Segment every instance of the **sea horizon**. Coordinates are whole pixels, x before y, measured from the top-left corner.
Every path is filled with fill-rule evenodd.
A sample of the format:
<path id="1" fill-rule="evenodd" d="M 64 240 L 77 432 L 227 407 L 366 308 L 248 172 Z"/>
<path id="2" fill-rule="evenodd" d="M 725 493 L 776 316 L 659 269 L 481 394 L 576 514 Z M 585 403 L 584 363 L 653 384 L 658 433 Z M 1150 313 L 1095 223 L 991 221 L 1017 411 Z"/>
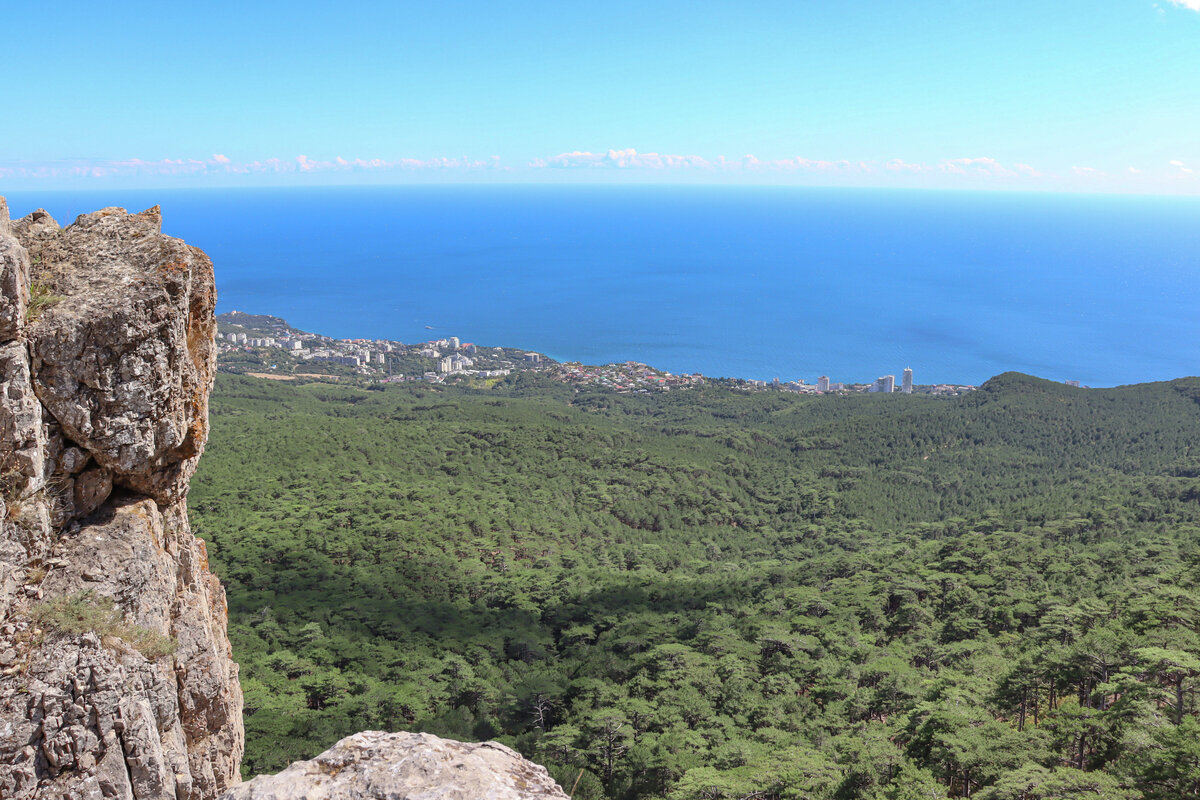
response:
<path id="1" fill-rule="evenodd" d="M 18 192 L 7 193 L 14 218 L 43 206 L 62 224 L 104 205 L 163 206 L 164 231 L 208 252 L 216 266 L 220 311 L 279 315 L 298 328 L 341 338 L 385 338 L 412 343 L 448 335 L 487 345 L 520 346 L 561 360 L 595 364 L 636 361 L 673 372 L 720 377 L 866 383 L 911 366 L 917 383 L 975 384 L 1010 370 L 1097 387 L 1196 375 L 1200 354 L 1194 310 L 1200 297 L 1200 199 L 1181 197 L 762 186 L 461 185 Z"/>

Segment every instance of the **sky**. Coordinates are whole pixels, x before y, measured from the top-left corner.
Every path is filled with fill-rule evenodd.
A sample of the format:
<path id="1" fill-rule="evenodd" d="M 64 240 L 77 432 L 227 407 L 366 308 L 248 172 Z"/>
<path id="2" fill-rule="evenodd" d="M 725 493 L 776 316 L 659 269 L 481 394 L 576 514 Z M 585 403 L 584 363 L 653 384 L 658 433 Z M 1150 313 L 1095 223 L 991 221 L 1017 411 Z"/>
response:
<path id="1" fill-rule="evenodd" d="M 133 2 L 6 6 L 4 121 L 0 125 L 0 190 L 17 189 L 489 182 L 773 184 L 1176 194 L 1200 194 L 1200 0 L 805 2 L 503 2 L 253 2 Z"/>

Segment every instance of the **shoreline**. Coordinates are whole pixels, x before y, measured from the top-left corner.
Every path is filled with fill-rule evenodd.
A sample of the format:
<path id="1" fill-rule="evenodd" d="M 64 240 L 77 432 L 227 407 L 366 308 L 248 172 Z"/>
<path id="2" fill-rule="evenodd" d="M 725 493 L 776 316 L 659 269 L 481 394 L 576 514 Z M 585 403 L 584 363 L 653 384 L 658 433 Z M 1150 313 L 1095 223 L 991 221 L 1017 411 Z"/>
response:
<path id="1" fill-rule="evenodd" d="M 823 377 L 814 385 L 802 380 L 789 381 L 707 376 L 697 372 L 677 374 L 634 360 L 589 366 L 580 361 L 563 361 L 543 353 L 507 346 L 479 345 L 451 336 L 410 343 L 386 339 L 339 339 L 294 328 L 282 318 L 233 310 L 218 316 L 219 366 L 223 371 L 276 380 L 361 378 L 381 383 L 420 382 L 434 383 L 483 381 L 488 385 L 521 373 L 532 373 L 575 386 L 626 392 L 666 391 L 708 384 L 723 384 L 746 390 L 780 390 L 807 394 L 910 393 L 953 397 L 977 389 L 974 384 L 924 384 L 896 382 L 894 375 L 883 376 L 872 384 L 835 382 Z M 314 365 L 327 371 L 312 372 Z"/>

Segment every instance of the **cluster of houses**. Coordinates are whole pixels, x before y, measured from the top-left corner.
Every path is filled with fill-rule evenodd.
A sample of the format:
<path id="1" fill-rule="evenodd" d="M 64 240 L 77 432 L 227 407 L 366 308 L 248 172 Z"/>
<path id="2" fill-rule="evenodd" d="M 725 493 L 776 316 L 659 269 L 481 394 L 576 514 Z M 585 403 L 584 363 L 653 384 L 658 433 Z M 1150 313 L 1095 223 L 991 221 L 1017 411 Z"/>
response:
<path id="1" fill-rule="evenodd" d="M 397 341 L 374 339 L 335 339 L 292 329 L 282 320 L 274 318 L 247 319 L 248 315 L 232 312 L 224 320 L 223 330 L 217 335 L 219 353 L 229 355 L 242 351 L 254 351 L 267 360 L 274 360 L 264 349 L 281 351 L 281 357 L 267 368 L 276 371 L 282 366 L 285 375 L 291 365 L 298 369 L 303 364 L 349 367 L 357 374 L 391 382 L 411 380 L 441 382 L 458 376 L 488 378 L 504 377 L 516 369 L 541 368 L 542 356 L 536 353 L 509 352 L 502 348 L 478 348 L 475 344 L 450 337 L 409 345 Z M 403 360 L 411 374 L 397 374 L 395 367 Z M 413 357 L 430 362 L 414 371 Z M 269 332 L 257 328 L 270 328 Z M 248 324 L 254 327 L 242 329 Z"/>
<path id="2" fill-rule="evenodd" d="M 290 352 L 299 351 L 303 349 L 302 339 L 290 337 L 256 337 L 243 333 L 230 333 L 226 334 L 218 333 L 216 337 L 219 343 L 224 340 L 236 346 L 280 348 Z"/>
<path id="3" fill-rule="evenodd" d="M 816 384 L 810 384 L 802 380 L 782 382 L 777 378 L 771 381 L 744 379 L 730 379 L 733 387 L 745 390 L 760 390 L 773 389 L 806 394 L 843 394 L 893 392 L 908 394 L 914 393 L 943 396 L 957 396 L 974 390 L 978 387 L 972 385 L 940 384 L 917 386 L 910 383 L 907 387 L 894 387 L 894 381 L 887 380 L 892 376 L 885 376 L 871 383 L 856 383 L 848 384 L 831 381 L 823 375 Z"/>
<path id="4" fill-rule="evenodd" d="M 636 392 L 665 391 L 675 388 L 687 388 L 704 383 L 704 377 L 698 373 L 678 375 L 655 369 L 644 364 L 630 361 L 624 363 L 599 366 L 590 366 L 574 363 L 559 364 L 547 374 L 551 377 L 580 387 L 587 386 L 610 389 L 620 392 Z"/>
<path id="5" fill-rule="evenodd" d="M 246 322 L 235 321 L 239 312 L 231 312 L 223 331 L 217 334 L 219 353 L 231 353 L 248 349 L 277 349 L 284 355 L 279 365 L 321 364 L 352 368 L 356 374 L 384 381 L 425 381 L 438 383 L 471 378 L 495 379 L 517 371 L 536 370 L 553 379 L 579 387 L 592 387 L 624 392 L 651 392 L 704 385 L 706 378 L 699 373 L 676 375 L 635 361 L 591 367 L 576 362 L 558 363 L 538 353 L 501 348 L 484 348 L 452 336 L 409 345 L 397 341 L 374 339 L 337 339 L 295 330 L 278 318 L 258 318 L 257 329 L 242 329 Z M 873 392 L 892 392 L 957 395 L 974 390 L 975 386 L 943 384 L 914 387 L 911 369 L 905 369 L 900 387 L 891 374 L 872 383 L 850 384 L 836 383 L 822 375 L 815 385 L 802 381 L 722 379 L 727 384 L 746 390 L 781 390 L 809 394 Z M 403 360 L 409 374 L 399 374 L 395 368 Z"/>

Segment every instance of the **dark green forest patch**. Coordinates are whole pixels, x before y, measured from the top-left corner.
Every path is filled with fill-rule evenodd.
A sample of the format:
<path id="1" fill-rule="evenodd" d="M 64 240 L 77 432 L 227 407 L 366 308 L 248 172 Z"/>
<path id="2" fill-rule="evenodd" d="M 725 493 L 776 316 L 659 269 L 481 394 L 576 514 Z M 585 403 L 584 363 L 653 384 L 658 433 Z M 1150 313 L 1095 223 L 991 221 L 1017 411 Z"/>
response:
<path id="1" fill-rule="evenodd" d="M 994 798 L 1171 798 L 1199 796 L 1197 688 L 1200 683 L 1200 382 L 1195 379 L 1106 390 L 1078 390 L 1009 372 L 961 399 L 891 396 L 811 397 L 710 387 L 647 396 L 576 392 L 523 380 L 490 392 L 430 387 L 370 391 L 326 384 L 294 385 L 221 375 L 212 400 L 212 435 L 189 499 L 193 520 L 228 588 L 233 642 L 246 694 L 247 773 L 274 771 L 362 728 L 415 729 L 463 739 L 498 738 L 548 767 L 579 798 Z"/>

